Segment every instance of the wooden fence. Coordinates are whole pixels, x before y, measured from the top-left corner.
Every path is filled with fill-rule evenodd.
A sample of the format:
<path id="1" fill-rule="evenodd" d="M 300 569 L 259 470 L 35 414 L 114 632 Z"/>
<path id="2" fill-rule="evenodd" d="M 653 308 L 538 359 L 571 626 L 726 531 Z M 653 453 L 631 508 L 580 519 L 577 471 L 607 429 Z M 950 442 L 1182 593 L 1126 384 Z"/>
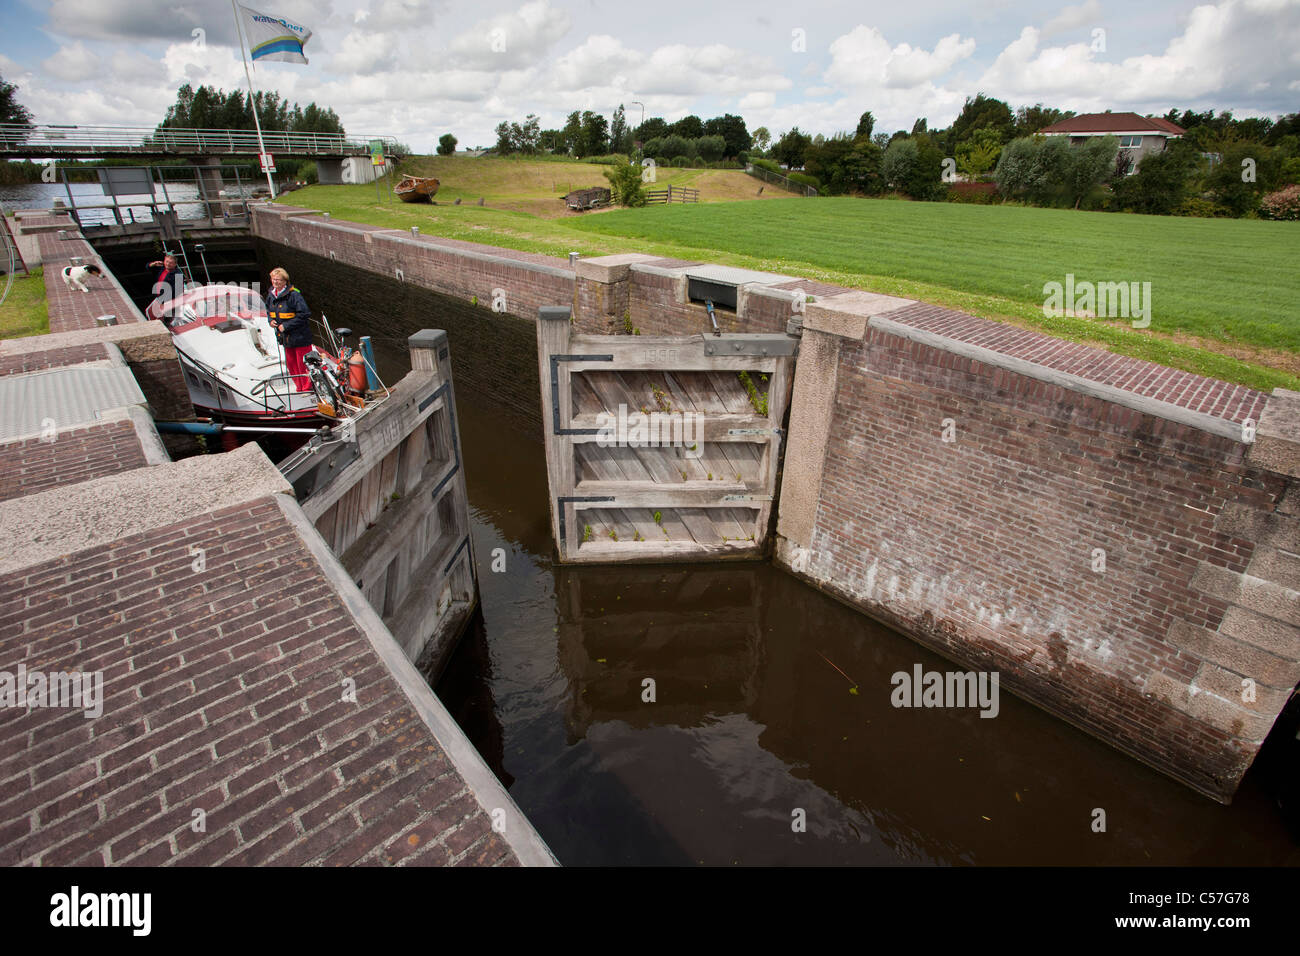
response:
<path id="1" fill-rule="evenodd" d="M 665 189 L 649 190 L 645 192 L 647 204 L 670 203 L 676 202 L 685 203 L 699 203 L 699 189 L 669 186 Z"/>
<path id="2" fill-rule="evenodd" d="M 538 325 L 539 363 L 553 533 L 561 562 L 654 562 L 762 556 L 765 547 L 781 449 L 782 426 L 791 387 L 796 340 L 784 334 L 738 334 L 661 337 L 574 334 L 568 307 L 542 308 Z"/>
<path id="3" fill-rule="evenodd" d="M 779 175 L 757 166 L 750 164 L 745 167 L 746 173 L 763 181 L 777 186 L 790 192 L 809 197 L 819 196 L 818 190 L 814 187 L 796 182 L 784 176 Z"/>

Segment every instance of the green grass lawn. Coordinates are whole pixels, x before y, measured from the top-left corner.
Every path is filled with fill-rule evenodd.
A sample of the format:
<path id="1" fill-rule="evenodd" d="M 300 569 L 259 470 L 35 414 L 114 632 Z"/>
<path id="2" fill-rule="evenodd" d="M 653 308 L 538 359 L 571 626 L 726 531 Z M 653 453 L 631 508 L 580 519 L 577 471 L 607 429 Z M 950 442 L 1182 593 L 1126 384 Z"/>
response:
<path id="1" fill-rule="evenodd" d="M 1143 216 L 1031 208 L 839 198 L 782 198 L 651 207 L 554 218 L 535 212 L 554 200 L 560 180 L 597 184 L 599 166 L 459 158 L 421 167 L 444 180 L 437 207 L 376 203 L 374 186 L 313 187 L 293 193 L 284 201 L 324 210 L 341 219 L 403 228 L 418 224 L 424 233 L 561 256 L 575 250 L 587 256 L 636 251 L 778 272 L 927 301 L 1267 391 L 1279 386 L 1300 390 L 1300 309 L 1294 276 L 1300 233 L 1295 223 Z M 1079 281 L 1151 282 L 1151 326 L 1137 331 L 1126 321 L 1043 315 L 1044 283 L 1064 280 L 1069 272 Z M 734 171 L 715 181 L 715 194 L 746 196 L 755 180 Z M 441 200 L 461 194 L 487 197 L 487 205 L 443 205 Z M 700 181 L 725 171 L 674 171 Z"/>
<path id="2" fill-rule="evenodd" d="M 33 269 L 30 277 L 21 273 L 15 275 L 11 289 L 0 306 L 0 338 L 12 338 L 43 334 L 49 331 L 48 309 L 43 278 L 43 270 L 38 267 Z M 8 278 L 0 274 L 0 292 Z"/>

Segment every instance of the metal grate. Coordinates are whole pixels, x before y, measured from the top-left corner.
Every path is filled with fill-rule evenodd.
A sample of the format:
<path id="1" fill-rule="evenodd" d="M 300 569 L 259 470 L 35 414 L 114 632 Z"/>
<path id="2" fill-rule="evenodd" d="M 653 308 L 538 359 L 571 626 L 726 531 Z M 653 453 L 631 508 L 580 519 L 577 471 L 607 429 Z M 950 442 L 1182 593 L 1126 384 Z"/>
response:
<path id="1" fill-rule="evenodd" d="M 146 401 L 129 368 L 124 366 L 81 366 L 0 377 L 0 442 L 53 429 L 59 429 L 99 420 L 103 411 L 134 405 L 145 405 Z"/>

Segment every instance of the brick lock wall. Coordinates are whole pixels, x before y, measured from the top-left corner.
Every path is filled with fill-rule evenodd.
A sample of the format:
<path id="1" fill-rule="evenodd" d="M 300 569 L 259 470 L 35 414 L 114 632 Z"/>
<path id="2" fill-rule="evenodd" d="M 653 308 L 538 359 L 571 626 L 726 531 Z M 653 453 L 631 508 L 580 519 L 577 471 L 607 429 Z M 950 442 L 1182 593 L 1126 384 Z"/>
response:
<path id="1" fill-rule="evenodd" d="M 127 419 L 59 432 L 51 442 L 36 438 L 0 445 L 0 500 L 6 500 L 123 471 L 144 467 L 147 463 L 132 422 Z"/>
<path id="2" fill-rule="evenodd" d="M 1199 585 L 1206 565 L 1242 573 L 1256 547 L 1220 520 L 1225 508 L 1270 514 L 1286 492 L 1285 478 L 1247 465 L 1241 443 L 872 329 L 863 341 L 843 341 L 808 572 L 820 585 L 966 665 L 1001 672 L 1003 685 L 1210 795 L 1230 797 L 1284 699 L 1288 670 L 1233 722 L 1216 713 L 1203 720 L 1151 690 L 1163 684 L 1181 687 L 1221 670 L 1169 639 L 1179 626 L 1217 630 L 1229 605 Z M 1094 549 L 1104 550 L 1105 571 L 1096 571 Z M 942 441 L 946 419 L 954 442 Z"/>
<path id="3" fill-rule="evenodd" d="M 390 384 L 411 368 L 406 338 L 423 327 L 447 330 L 456 391 L 462 402 L 484 400 L 499 404 L 541 434 L 540 398 L 534 321 L 507 313 L 493 313 L 484 300 L 476 307 L 463 298 L 436 293 L 414 281 L 401 282 L 370 270 L 343 263 L 341 252 L 333 260 L 263 239 L 258 241 L 258 258 L 263 274 L 276 265 L 284 266 L 317 315 L 324 309 L 334 327 L 349 326 L 356 335 L 370 335 L 375 345 L 379 371 Z"/>

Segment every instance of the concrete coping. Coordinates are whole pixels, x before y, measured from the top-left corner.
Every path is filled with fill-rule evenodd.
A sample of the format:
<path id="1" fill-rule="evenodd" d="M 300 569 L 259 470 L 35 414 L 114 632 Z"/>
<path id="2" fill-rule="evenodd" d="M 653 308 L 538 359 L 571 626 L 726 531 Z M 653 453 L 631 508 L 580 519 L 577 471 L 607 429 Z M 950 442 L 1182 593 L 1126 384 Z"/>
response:
<path id="1" fill-rule="evenodd" d="M 170 333 L 160 321 L 146 322 L 85 329 L 0 340 L 0 356 L 30 355 L 53 350 L 98 343 L 116 343 L 128 360 L 140 361 L 176 357 Z M 149 340 L 161 337 L 157 343 Z"/>
<path id="2" fill-rule="evenodd" d="M 878 316 L 872 316 L 868 321 L 869 326 L 889 334 L 968 358 L 993 367 L 1000 368 L 1053 385 L 1129 408 L 1142 413 L 1194 428 L 1238 442 L 1245 442 L 1242 426 L 1236 423 L 1069 373 L 1059 371 L 1002 353 Z"/>
<path id="3" fill-rule="evenodd" d="M 666 267 L 651 265 L 647 263 L 632 263 L 629 267 L 629 271 L 673 279 L 684 277 L 691 268 L 696 268 L 699 264 L 695 264 L 686 266 Z"/>
<path id="4" fill-rule="evenodd" d="M 408 234 L 394 231 L 372 232 L 375 241 L 385 241 L 424 250 L 434 250 L 492 265 L 519 268 L 524 270 L 569 280 L 573 280 L 576 276 L 572 269 L 538 263 L 456 247 L 445 246 L 437 242 L 437 237 L 413 237 Z"/>
<path id="5" fill-rule="evenodd" d="M 448 342 L 448 336 L 446 330 L 430 329 L 423 329 L 408 337 L 408 347 L 413 350 L 419 349 L 435 350 Z"/>
<path id="6" fill-rule="evenodd" d="M 1300 392 L 1278 388 L 1270 394 L 1257 426 L 1255 442 L 1247 455 L 1251 463 L 1276 473 L 1300 478 Z"/>
<path id="7" fill-rule="evenodd" d="M 805 304 L 803 328 L 860 341 L 865 337 L 868 321 L 876 316 L 913 304 L 915 300 L 855 290 Z"/>
<path id="8" fill-rule="evenodd" d="M 625 280 L 629 275 L 631 265 L 645 262 L 658 257 L 641 253 L 623 253 L 577 260 L 575 264 L 575 273 L 578 277 L 604 283 L 610 283 Z"/>
<path id="9" fill-rule="evenodd" d="M 572 312 L 571 308 L 567 306 L 543 306 L 539 308 L 539 321 L 562 321 L 566 322 L 570 321 Z"/>
<path id="10" fill-rule="evenodd" d="M 292 495 L 292 487 L 256 444 L 251 443 L 220 455 L 205 455 L 129 471 L 0 502 L 0 533 L 10 545 L 0 553 L 0 575 L 190 519 L 208 512 L 258 500 L 269 495 Z M 159 497 L 165 493 L 168 506 L 159 508 Z"/>

